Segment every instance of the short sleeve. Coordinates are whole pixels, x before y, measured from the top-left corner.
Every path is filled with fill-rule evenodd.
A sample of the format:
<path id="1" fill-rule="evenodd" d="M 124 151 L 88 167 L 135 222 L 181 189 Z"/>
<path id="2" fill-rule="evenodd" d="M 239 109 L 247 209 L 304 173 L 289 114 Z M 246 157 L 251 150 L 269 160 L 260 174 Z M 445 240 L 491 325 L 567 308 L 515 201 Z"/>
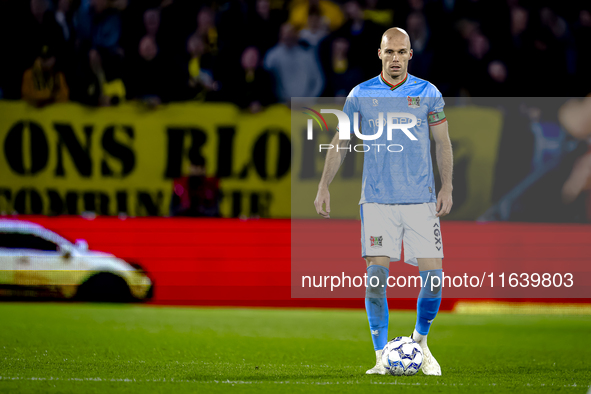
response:
<path id="1" fill-rule="evenodd" d="M 353 122 L 354 120 L 354 113 L 359 111 L 359 102 L 358 98 L 356 94 L 357 87 L 352 90 L 347 97 L 345 104 L 343 108 L 343 112 L 347 115 L 351 123 L 351 134 L 355 133 L 354 132 Z M 359 118 L 359 122 L 361 121 Z M 337 130 L 338 132 L 338 125 Z"/>
<path id="2" fill-rule="evenodd" d="M 444 111 L 445 102 L 440 92 L 434 87 L 435 94 L 430 99 L 429 109 L 428 116 L 428 122 L 430 126 L 433 126 L 444 123 L 446 121 L 446 117 Z"/>

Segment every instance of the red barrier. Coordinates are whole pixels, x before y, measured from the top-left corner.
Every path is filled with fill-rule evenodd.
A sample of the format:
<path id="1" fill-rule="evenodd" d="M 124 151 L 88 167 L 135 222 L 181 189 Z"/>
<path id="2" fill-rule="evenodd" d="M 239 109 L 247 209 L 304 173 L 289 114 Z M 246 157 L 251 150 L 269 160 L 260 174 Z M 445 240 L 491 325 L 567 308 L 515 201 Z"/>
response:
<path id="1" fill-rule="evenodd" d="M 56 217 L 20 216 L 19 219 L 35 222 L 71 240 L 86 239 L 91 249 L 111 253 L 125 260 L 141 264 L 155 282 L 154 304 L 269 306 L 364 307 L 363 299 L 291 299 L 291 231 L 290 220 L 272 219 L 250 220 L 186 218 L 135 218 L 99 217 L 92 219 L 64 216 Z M 565 259 L 589 262 L 591 254 L 591 225 L 452 222 L 443 221 L 443 228 L 446 263 L 465 262 L 476 256 L 491 266 L 501 268 L 518 259 L 534 266 L 539 259 L 553 259 L 558 263 Z M 413 294 L 407 299 L 390 300 L 391 307 L 398 309 L 414 309 L 417 297 Z M 358 233 L 360 227 L 357 221 L 334 220 L 331 224 Z M 455 300 L 445 298 L 441 309 L 452 309 Z M 365 272 L 365 262 L 359 257 L 360 276 Z M 550 301 L 547 299 L 529 299 L 525 301 Z M 569 302 L 590 301 L 578 299 Z"/>

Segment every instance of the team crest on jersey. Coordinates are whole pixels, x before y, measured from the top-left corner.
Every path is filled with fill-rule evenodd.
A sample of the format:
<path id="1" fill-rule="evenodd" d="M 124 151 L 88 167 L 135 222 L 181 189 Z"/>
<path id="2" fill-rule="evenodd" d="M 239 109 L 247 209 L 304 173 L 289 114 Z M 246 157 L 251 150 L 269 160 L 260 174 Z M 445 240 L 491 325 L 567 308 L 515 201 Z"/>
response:
<path id="1" fill-rule="evenodd" d="M 372 101 L 374 107 L 378 106 L 378 100 L 374 98 Z"/>
<path id="2" fill-rule="evenodd" d="M 420 97 L 415 97 L 407 96 L 408 104 L 409 107 L 412 108 L 419 108 L 420 106 Z"/>
<path id="3" fill-rule="evenodd" d="M 374 248 L 378 248 L 382 247 L 383 237 L 384 236 L 370 236 L 370 246 Z"/>

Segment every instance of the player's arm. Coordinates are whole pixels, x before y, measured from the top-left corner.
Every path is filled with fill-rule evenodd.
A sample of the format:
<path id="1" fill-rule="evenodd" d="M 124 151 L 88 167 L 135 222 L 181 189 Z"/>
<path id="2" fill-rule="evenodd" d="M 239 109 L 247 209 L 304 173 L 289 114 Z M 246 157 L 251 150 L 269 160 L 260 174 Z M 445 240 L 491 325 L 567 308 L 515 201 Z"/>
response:
<path id="1" fill-rule="evenodd" d="M 319 185 L 317 195 L 314 203 L 317 213 L 326 218 L 330 218 L 330 196 L 328 187 L 334 178 L 344 159 L 350 143 L 350 139 L 344 140 L 339 139 L 339 132 L 337 131 L 331 142 L 332 149 L 328 150 L 322 175 Z M 326 209 L 323 209 L 323 205 L 325 205 Z"/>
<path id="2" fill-rule="evenodd" d="M 447 215 L 451 210 L 453 204 L 452 195 L 453 188 L 452 184 L 453 164 L 453 155 L 451 142 L 449 137 L 447 120 L 438 124 L 429 126 L 436 144 L 436 159 L 442 183 L 442 186 L 437 197 L 437 216 L 440 217 Z"/>
<path id="3" fill-rule="evenodd" d="M 591 134 L 591 97 L 588 97 L 582 100 L 576 99 L 572 99 L 566 102 L 559 110 L 558 116 L 561 124 L 567 132 L 577 139 L 587 139 Z"/>
<path id="4" fill-rule="evenodd" d="M 564 129 L 575 138 L 580 140 L 589 138 L 591 134 L 591 96 L 582 100 L 576 99 L 571 99 L 562 106 L 559 111 L 559 120 Z M 585 155 L 574 164 L 571 174 L 564 184 L 562 190 L 562 199 L 565 204 L 570 204 L 577 198 L 587 185 L 591 176 L 591 155 Z"/>

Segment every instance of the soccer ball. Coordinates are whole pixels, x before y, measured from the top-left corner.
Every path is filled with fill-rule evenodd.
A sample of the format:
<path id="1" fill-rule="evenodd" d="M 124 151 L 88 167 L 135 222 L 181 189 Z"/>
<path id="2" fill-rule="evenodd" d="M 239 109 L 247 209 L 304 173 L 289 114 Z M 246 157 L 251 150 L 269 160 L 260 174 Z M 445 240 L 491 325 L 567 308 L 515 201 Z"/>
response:
<path id="1" fill-rule="evenodd" d="M 382 364 L 389 374 L 395 376 L 409 376 L 414 375 L 418 372 L 422 365 L 423 359 L 423 353 L 419 344 L 409 337 L 404 337 L 397 337 L 387 343 L 382 352 Z"/>

